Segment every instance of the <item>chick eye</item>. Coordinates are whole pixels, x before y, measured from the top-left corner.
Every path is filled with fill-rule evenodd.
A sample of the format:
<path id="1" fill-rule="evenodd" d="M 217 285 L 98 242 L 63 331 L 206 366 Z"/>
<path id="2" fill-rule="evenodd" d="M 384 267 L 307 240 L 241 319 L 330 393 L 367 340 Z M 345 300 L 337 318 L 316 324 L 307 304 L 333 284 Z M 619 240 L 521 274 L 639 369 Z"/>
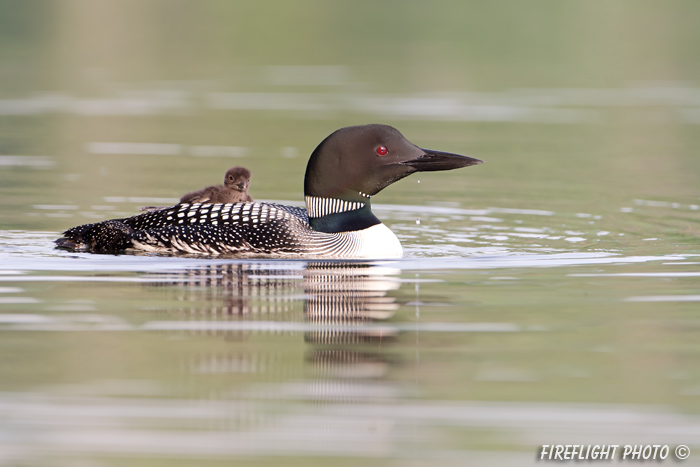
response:
<path id="1" fill-rule="evenodd" d="M 385 155 L 388 153 L 388 149 L 384 146 L 380 146 L 376 149 L 376 153 L 381 156 Z"/>

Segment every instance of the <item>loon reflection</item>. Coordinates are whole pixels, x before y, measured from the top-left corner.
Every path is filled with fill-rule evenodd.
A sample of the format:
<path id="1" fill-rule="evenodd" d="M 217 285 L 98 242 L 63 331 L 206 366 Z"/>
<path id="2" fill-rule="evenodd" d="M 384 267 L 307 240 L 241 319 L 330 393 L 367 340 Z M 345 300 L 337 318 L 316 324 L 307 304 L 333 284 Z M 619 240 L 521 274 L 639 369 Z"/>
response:
<path id="1" fill-rule="evenodd" d="M 392 327 L 388 326 L 354 329 L 355 325 L 384 321 L 392 317 L 398 306 L 395 298 L 387 295 L 390 290 L 398 289 L 399 283 L 389 277 L 397 272 L 391 269 L 365 264 L 331 263 L 313 263 L 307 268 L 304 280 L 307 297 L 304 308 L 304 315 L 307 322 L 326 326 L 305 333 L 305 340 L 310 343 L 321 344 L 355 344 L 378 340 L 384 340 L 395 337 L 397 333 Z"/>
<path id="2" fill-rule="evenodd" d="M 399 307 L 395 297 L 388 294 L 399 289 L 398 270 L 370 263 L 348 262 L 324 262 L 292 263 L 280 268 L 278 263 L 249 263 L 216 264 L 168 275 L 157 283 L 162 286 L 174 286 L 179 299 L 192 305 L 180 309 L 191 317 L 193 326 L 185 331 L 223 337 L 230 341 L 247 340 L 255 330 L 266 331 L 263 327 L 256 328 L 255 323 L 278 322 L 301 325 L 308 348 L 305 352 L 304 362 L 310 378 L 289 392 L 302 391 L 301 396 L 319 402 L 355 402 L 396 392 L 393 386 L 381 380 L 389 371 L 393 361 L 382 346 L 396 340 L 399 331 L 387 321 Z M 271 372 L 278 376 L 286 373 L 285 357 L 274 352 L 256 351 L 246 348 L 236 352 L 199 354 L 186 365 L 194 373 L 244 373 Z M 203 321 L 214 326 L 202 329 L 195 325 Z M 249 327 L 238 329 L 235 324 L 254 324 Z"/>
<path id="3" fill-rule="evenodd" d="M 219 326 L 220 331 L 240 329 L 246 326 L 236 326 L 236 317 L 248 316 L 247 329 L 255 329 L 255 323 L 266 317 L 268 322 L 290 325 L 305 322 L 305 341 L 320 343 L 349 343 L 394 337 L 397 332 L 389 325 L 377 325 L 392 317 L 398 306 L 395 298 L 387 293 L 400 287 L 395 277 L 399 270 L 370 263 L 352 262 L 299 262 L 280 265 L 274 262 L 213 264 L 159 276 L 155 284 L 169 288 L 168 294 L 177 293 L 177 300 L 187 304 L 176 309 L 202 324 L 203 315 L 209 317 L 210 329 L 216 329 L 212 318 L 217 317 L 216 322 L 227 321 L 231 326 Z M 287 326 L 291 331 L 299 327 Z"/>
<path id="4" fill-rule="evenodd" d="M 281 398 L 292 394 L 321 403 L 355 403 L 377 397 L 392 397 L 397 391 L 396 386 L 384 380 L 395 360 L 383 346 L 396 341 L 399 331 L 388 322 L 399 306 L 391 292 L 399 289 L 398 270 L 372 263 L 330 262 L 289 263 L 282 267 L 275 262 L 215 264 L 166 275 L 157 285 L 173 287 L 167 293 L 177 292 L 177 299 L 191 304 L 179 310 L 188 314 L 192 325 L 184 328 L 186 333 L 203 333 L 230 341 L 247 341 L 255 331 L 269 331 L 262 325 L 272 323 L 299 324 L 292 332 L 302 331 L 308 348 L 304 352 L 304 364 L 308 378 L 302 381 L 291 382 L 285 378 L 289 371 L 287 357 L 271 349 L 232 348 L 227 352 L 205 352 L 191 357 L 186 366 L 188 374 L 239 373 L 267 373 L 276 378 L 284 377 Z M 253 325 L 238 328 L 238 324 Z M 201 329 L 201 322 L 208 325 Z"/>

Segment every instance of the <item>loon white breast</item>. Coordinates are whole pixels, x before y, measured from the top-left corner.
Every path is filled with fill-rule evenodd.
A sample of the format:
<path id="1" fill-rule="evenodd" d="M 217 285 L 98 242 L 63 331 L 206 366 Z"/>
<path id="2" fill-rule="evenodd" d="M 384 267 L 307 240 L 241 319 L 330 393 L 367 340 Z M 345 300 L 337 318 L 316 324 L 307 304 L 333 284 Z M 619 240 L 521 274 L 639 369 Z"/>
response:
<path id="1" fill-rule="evenodd" d="M 403 256 L 399 239 L 371 212 L 371 198 L 387 186 L 417 171 L 433 171 L 448 170 L 482 163 L 477 159 L 455 154 L 423 149 L 411 143 L 396 129 L 385 125 L 373 124 L 343 128 L 331 134 L 313 151 L 307 166 L 304 184 L 306 209 L 297 207 L 261 202 L 243 202 L 223 204 L 184 203 L 131 217 L 78 226 L 68 230 L 56 242 L 59 248 L 97 252 L 116 252 L 129 249 L 163 253 L 184 253 L 243 256 L 353 258 L 395 258 Z"/>

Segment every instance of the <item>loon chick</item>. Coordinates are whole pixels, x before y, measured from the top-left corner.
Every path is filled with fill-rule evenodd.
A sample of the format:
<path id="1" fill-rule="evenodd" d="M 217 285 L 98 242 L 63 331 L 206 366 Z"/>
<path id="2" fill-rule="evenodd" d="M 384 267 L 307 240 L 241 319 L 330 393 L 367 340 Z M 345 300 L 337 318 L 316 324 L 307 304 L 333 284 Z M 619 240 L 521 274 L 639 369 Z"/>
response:
<path id="1" fill-rule="evenodd" d="M 480 160 L 465 156 L 421 148 L 411 143 L 396 129 L 387 125 L 371 124 L 338 129 L 322 141 L 311 155 L 306 170 L 304 184 L 306 209 L 270 203 L 184 203 L 131 217 L 78 226 L 68 230 L 56 242 L 59 248 L 100 252 L 113 252 L 129 249 L 162 253 L 223 254 L 245 256 L 350 258 L 395 258 L 403 256 L 399 239 L 371 212 L 371 198 L 389 185 L 415 172 L 448 170 L 479 164 Z"/>
<path id="2" fill-rule="evenodd" d="M 244 167 L 237 166 L 229 169 L 226 173 L 224 179 L 224 185 L 210 186 L 197 191 L 188 193 L 181 197 L 180 203 L 187 203 L 191 204 L 198 203 L 213 203 L 211 204 L 224 203 L 252 202 L 253 198 L 247 192 L 250 186 L 251 174 L 249 170 Z"/>
<path id="3" fill-rule="evenodd" d="M 251 202 L 254 200 L 247 191 L 250 187 L 251 173 L 246 167 L 236 166 L 229 169 L 226 173 L 224 179 L 224 185 L 211 186 L 183 195 L 180 200 L 180 204 L 186 203 L 190 204 L 199 203 L 226 203 Z M 146 206 L 139 209 L 142 211 L 151 211 L 164 209 L 170 206 Z"/>

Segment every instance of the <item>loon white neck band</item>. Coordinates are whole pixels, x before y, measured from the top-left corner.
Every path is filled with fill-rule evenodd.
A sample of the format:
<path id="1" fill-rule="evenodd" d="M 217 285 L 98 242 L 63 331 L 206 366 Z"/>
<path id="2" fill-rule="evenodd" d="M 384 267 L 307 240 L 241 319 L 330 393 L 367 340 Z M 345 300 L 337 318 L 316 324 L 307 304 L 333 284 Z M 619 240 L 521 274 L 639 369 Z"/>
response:
<path id="1" fill-rule="evenodd" d="M 311 218 L 321 217 L 326 215 L 340 213 L 360 209 L 364 207 L 366 203 L 347 201 L 335 198 L 325 198 L 309 196 L 306 196 L 305 199 L 308 215 Z"/>

